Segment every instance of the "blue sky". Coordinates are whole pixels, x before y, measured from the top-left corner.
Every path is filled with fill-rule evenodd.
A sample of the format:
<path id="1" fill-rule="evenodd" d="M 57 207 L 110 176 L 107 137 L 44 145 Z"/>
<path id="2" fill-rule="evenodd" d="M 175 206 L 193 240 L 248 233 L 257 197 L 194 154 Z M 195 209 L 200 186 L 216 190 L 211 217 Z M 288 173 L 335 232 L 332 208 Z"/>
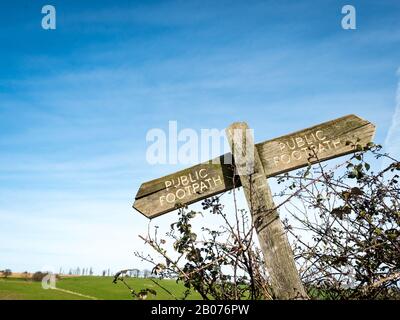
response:
<path id="1" fill-rule="evenodd" d="M 396 112 L 396 93 L 398 89 L 400 60 L 400 4 L 397 0 L 375 1 L 262 1 L 50 1 L 2 1 L 0 14 L 0 269 L 8 267 L 17 271 L 33 271 L 45 268 L 93 267 L 98 271 L 110 267 L 115 270 L 131 266 L 143 266 L 133 256 L 132 251 L 143 247 L 136 235 L 146 231 L 147 220 L 130 207 L 140 183 L 180 169 L 179 165 L 150 166 L 146 161 L 146 132 L 153 128 L 168 129 L 168 121 L 177 120 L 179 128 L 224 128 L 234 121 L 246 121 L 254 128 L 257 141 L 268 139 L 351 113 L 364 117 L 377 125 L 376 142 L 383 143 L 390 152 L 399 155 L 400 110 Z M 57 11 L 57 30 L 41 29 L 41 7 L 46 4 L 53 4 Z M 341 7 L 346 4 L 353 4 L 357 11 L 357 30 L 341 29 Z M 160 218 L 157 223 L 167 225 L 177 217 L 174 213 Z"/>

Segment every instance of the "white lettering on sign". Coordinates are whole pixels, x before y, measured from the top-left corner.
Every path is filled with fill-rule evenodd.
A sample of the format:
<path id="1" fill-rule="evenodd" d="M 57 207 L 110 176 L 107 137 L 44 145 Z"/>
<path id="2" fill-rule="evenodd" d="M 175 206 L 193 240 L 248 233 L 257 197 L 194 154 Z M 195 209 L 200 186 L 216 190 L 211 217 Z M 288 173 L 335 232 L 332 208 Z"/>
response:
<path id="1" fill-rule="evenodd" d="M 313 151 L 317 154 L 322 154 L 326 152 L 331 151 L 340 147 L 341 143 L 340 139 L 330 139 L 326 136 L 322 130 L 318 130 L 309 134 L 292 137 L 285 141 L 279 143 L 280 155 L 276 155 L 270 159 L 274 166 L 288 165 L 293 162 L 299 161 L 310 158 L 313 154 L 309 151 Z"/>
<path id="2" fill-rule="evenodd" d="M 203 168 L 193 173 L 189 173 L 186 175 L 182 175 L 165 181 L 165 185 L 167 193 L 167 195 L 160 196 L 159 200 L 161 205 L 164 205 L 174 203 L 194 194 L 201 194 L 213 190 L 220 185 L 224 184 L 220 175 L 213 176 L 209 176 L 207 169 Z"/>

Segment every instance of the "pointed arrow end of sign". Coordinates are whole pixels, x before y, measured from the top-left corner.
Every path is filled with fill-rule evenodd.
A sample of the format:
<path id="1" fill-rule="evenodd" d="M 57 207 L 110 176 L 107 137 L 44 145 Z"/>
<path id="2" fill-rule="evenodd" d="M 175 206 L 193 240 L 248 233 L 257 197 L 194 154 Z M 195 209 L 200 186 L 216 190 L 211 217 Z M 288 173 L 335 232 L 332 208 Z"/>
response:
<path id="1" fill-rule="evenodd" d="M 372 142 L 375 136 L 376 130 L 376 125 L 373 123 L 357 115 L 353 115 L 355 114 L 351 115 L 357 118 L 361 121 L 365 123 L 365 125 L 366 125 L 371 128 L 371 132 L 370 141 Z"/>
<path id="2" fill-rule="evenodd" d="M 140 213 L 148 218 L 149 218 L 148 214 L 146 212 L 143 207 L 143 201 L 142 201 L 139 199 L 143 196 L 142 194 L 144 189 L 142 184 L 136 194 L 134 202 L 132 206 L 132 208 L 139 212 Z"/>
<path id="3" fill-rule="evenodd" d="M 372 142 L 374 138 L 376 131 L 376 125 L 369 121 L 355 114 L 351 114 L 344 117 L 343 118 L 351 119 L 351 122 L 355 120 L 360 127 L 364 127 L 364 133 L 365 135 L 364 140 L 368 142 Z"/>
<path id="4" fill-rule="evenodd" d="M 132 207 L 134 209 L 143 215 L 147 218 L 151 218 L 148 213 L 146 213 L 144 209 L 141 207 L 140 202 L 141 204 L 140 200 L 136 199 L 133 204 Z"/>

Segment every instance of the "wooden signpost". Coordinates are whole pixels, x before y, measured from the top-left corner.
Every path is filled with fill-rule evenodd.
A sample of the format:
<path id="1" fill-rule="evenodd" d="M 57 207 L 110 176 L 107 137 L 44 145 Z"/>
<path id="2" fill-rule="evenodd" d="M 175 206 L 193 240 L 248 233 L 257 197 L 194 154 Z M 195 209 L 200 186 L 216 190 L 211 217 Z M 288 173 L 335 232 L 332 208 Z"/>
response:
<path id="1" fill-rule="evenodd" d="M 294 263 L 293 255 L 286 235 L 273 201 L 267 178 L 315 163 L 348 154 L 354 151 L 354 144 L 365 145 L 372 141 L 375 131 L 375 126 L 371 123 L 354 115 L 349 115 L 283 136 L 256 144 L 246 133 L 248 126 L 244 123 L 233 123 L 226 131 L 233 155 L 234 163 L 232 166 L 232 155 L 228 154 L 160 178 L 142 184 L 135 198 L 133 207 L 148 218 L 153 218 L 176 209 L 181 206 L 190 204 L 239 186 L 243 187 L 265 260 L 267 270 L 271 278 L 271 282 L 276 298 L 285 299 L 307 298 Z M 245 160 L 252 158 L 250 171 L 249 163 Z M 235 135 L 235 131 L 244 133 Z"/>

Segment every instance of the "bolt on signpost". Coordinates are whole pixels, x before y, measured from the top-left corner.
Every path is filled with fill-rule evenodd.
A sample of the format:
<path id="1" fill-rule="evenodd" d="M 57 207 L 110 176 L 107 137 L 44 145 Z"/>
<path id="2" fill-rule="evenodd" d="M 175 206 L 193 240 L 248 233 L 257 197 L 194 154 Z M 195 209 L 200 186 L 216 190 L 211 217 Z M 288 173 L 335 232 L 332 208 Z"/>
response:
<path id="1" fill-rule="evenodd" d="M 227 154 L 166 176 L 142 184 L 135 198 L 133 207 L 148 218 L 153 218 L 181 207 L 201 200 L 242 185 L 264 257 L 266 269 L 271 279 L 271 283 L 274 295 L 278 299 L 308 299 L 295 266 L 292 252 L 278 212 L 275 207 L 267 178 L 315 163 L 345 155 L 354 152 L 354 145 L 364 146 L 372 141 L 375 131 L 375 126 L 368 121 L 354 115 L 349 115 L 296 132 L 270 140 L 255 144 L 251 132 L 246 123 L 234 123 L 225 130 L 232 150 L 232 154 Z"/>

